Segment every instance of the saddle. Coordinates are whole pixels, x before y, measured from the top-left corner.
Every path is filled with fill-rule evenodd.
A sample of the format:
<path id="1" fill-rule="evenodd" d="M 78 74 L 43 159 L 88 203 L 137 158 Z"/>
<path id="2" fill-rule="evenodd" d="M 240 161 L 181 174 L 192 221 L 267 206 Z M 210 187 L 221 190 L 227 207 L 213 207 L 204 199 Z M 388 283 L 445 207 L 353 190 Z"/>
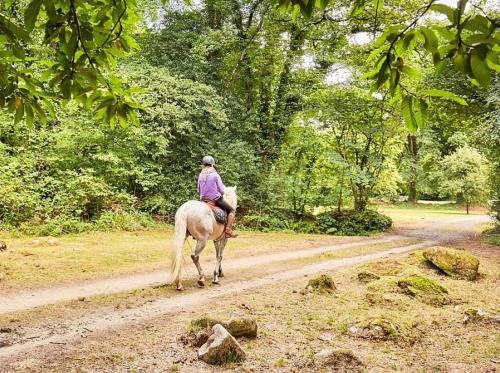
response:
<path id="1" fill-rule="evenodd" d="M 203 200 L 204 204 L 205 203 L 211 208 L 214 215 L 215 220 L 220 223 L 226 225 L 227 221 L 227 212 L 222 209 L 216 205 L 214 201 L 208 200 Z"/>

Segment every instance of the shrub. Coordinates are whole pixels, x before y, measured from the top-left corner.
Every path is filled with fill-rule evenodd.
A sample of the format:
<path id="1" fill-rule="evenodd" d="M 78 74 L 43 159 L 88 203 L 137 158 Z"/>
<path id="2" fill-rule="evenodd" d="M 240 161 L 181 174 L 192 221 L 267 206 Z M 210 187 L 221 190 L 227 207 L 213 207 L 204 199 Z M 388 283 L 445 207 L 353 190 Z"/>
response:
<path id="1" fill-rule="evenodd" d="M 392 221 L 389 217 L 372 210 L 367 210 L 362 212 L 353 211 L 331 212 L 322 213 L 316 217 L 316 221 L 317 231 L 321 233 L 340 235 L 366 235 L 370 233 L 380 232 L 389 229 L 392 225 Z"/>
<path id="2" fill-rule="evenodd" d="M 313 233 L 317 231 L 315 219 L 312 217 L 299 217 L 289 210 L 277 210 L 272 212 L 256 214 L 250 214 L 243 216 L 238 223 L 242 226 L 253 230 L 257 230 L 265 232 L 274 231 L 290 231 L 304 233 Z"/>

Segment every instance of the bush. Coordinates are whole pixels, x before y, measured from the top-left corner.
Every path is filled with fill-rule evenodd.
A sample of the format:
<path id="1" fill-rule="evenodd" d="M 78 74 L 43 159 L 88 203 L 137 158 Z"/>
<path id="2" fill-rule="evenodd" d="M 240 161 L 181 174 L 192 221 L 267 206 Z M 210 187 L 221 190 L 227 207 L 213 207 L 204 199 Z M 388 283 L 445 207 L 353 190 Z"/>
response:
<path id="1" fill-rule="evenodd" d="M 370 233 L 381 232 L 387 230 L 392 226 L 392 222 L 391 218 L 372 210 L 367 210 L 363 212 L 350 211 L 334 212 L 328 212 L 320 214 L 316 218 L 317 231 L 320 233 L 339 235 L 366 235 Z"/>
<path id="2" fill-rule="evenodd" d="M 310 218 L 304 219 L 286 217 L 286 218 L 269 214 L 250 214 L 244 216 L 239 223 L 243 227 L 253 230 L 257 230 L 265 232 L 274 231 L 290 231 L 304 233 L 312 233 L 316 232 L 316 225 L 314 219 Z"/>

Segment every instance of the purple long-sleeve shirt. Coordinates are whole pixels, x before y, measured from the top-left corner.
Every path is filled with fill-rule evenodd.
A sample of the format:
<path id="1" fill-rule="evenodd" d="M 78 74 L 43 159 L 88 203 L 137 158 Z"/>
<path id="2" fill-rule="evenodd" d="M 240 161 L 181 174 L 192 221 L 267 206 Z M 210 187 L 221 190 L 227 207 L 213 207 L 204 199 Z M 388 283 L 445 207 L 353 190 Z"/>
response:
<path id="1" fill-rule="evenodd" d="M 200 195 L 200 199 L 206 199 L 215 200 L 219 198 L 223 195 L 225 191 L 225 187 L 222 181 L 220 176 L 215 169 L 211 168 L 207 169 L 203 169 L 199 176 L 198 181 L 198 191 Z"/>

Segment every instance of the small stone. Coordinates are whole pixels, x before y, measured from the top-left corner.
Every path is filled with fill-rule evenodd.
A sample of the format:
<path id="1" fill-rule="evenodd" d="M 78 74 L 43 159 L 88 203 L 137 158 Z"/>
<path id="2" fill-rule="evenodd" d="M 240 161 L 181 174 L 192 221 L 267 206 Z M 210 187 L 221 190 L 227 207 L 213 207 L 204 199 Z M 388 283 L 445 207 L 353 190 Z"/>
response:
<path id="1" fill-rule="evenodd" d="M 246 355 L 237 341 L 222 325 L 217 324 L 212 327 L 212 334 L 204 345 L 201 346 L 198 352 L 198 358 L 212 365 L 223 365 L 229 363 L 235 363 L 245 360 Z"/>
<path id="2" fill-rule="evenodd" d="M 48 243 L 46 244 L 53 245 L 58 245 L 60 243 L 58 239 L 53 237 L 48 237 L 46 242 Z"/>
<path id="3" fill-rule="evenodd" d="M 12 343 L 8 341 L 4 340 L 0 340 L 0 348 L 3 347 L 7 347 L 12 345 Z"/>
<path id="4" fill-rule="evenodd" d="M 458 250 L 445 247 L 433 247 L 425 250 L 423 253 L 424 258 L 442 271 L 447 275 L 459 279 L 464 279 L 472 281 L 476 279 L 480 262 L 475 256 L 463 250 Z"/>
<path id="5" fill-rule="evenodd" d="M 0 241 L 0 252 L 2 251 L 6 251 L 7 249 L 7 245 L 4 241 Z"/>
<path id="6" fill-rule="evenodd" d="M 360 328 L 356 327 L 358 326 L 353 325 L 348 328 L 348 332 L 352 335 L 355 335 L 359 334 Z"/>
<path id="7" fill-rule="evenodd" d="M 1 272 L 0 273 L 0 281 L 4 280 L 5 278 L 5 274 Z"/>
<path id="8" fill-rule="evenodd" d="M 82 301 L 81 302 L 85 301 L 86 297 L 82 296 L 83 297 L 78 297 L 78 301 Z"/>
<path id="9" fill-rule="evenodd" d="M 36 239 L 31 241 L 31 245 L 35 246 L 39 246 L 41 244 L 41 240 L 40 239 Z"/>
<path id="10" fill-rule="evenodd" d="M 467 324 L 471 322 L 480 322 L 488 324 L 500 324 L 500 315 L 491 314 L 480 309 L 474 309 L 472 308 L 465 311 L 464 324 Z"/>
<path id="11" fill-rule="evenodd" d="M 1 327 L 0 329 L 0 333 L 11 333 L 12 331 L 12 329 L 8 327 Z"/>
<path id="12" fill-rule="evenodd" d="M 388 320 L 380 318 L 370 320 L 362 326 L 353 325 L 348 328 L 348 332 L 352 335 L 358 337 L 375 340 L 385 340 L 394 339 L 400 336 L 399 335 L 398 326 Z"/>
<path id="13" fill-rule="evenodd" d="M 358 280 L 363 283 L 367 283 L 380 279 L 380 276 L 370 272 L 363 271 L 363 272 L 358 273 Z"/>
<path id="14" fill-rule="evenodd" d="M 190 345 L 194 347 L 200 347 L 207 342 L 208 339 L 212 333 L 212 329 L 208 328 L 200 331 L 196 332 L 192 330 L 190 331 L 185 335 L 181 336 L 180 341 L 187 345 Z"/>
<path id="15" fill-rule="evenodd" d="M 332 334 L 328 333 L 324 333 L 318 336 L 319 341 L 320 340 L 323 341 L 332 341 L 333 339 L 333 338 Z"/>

